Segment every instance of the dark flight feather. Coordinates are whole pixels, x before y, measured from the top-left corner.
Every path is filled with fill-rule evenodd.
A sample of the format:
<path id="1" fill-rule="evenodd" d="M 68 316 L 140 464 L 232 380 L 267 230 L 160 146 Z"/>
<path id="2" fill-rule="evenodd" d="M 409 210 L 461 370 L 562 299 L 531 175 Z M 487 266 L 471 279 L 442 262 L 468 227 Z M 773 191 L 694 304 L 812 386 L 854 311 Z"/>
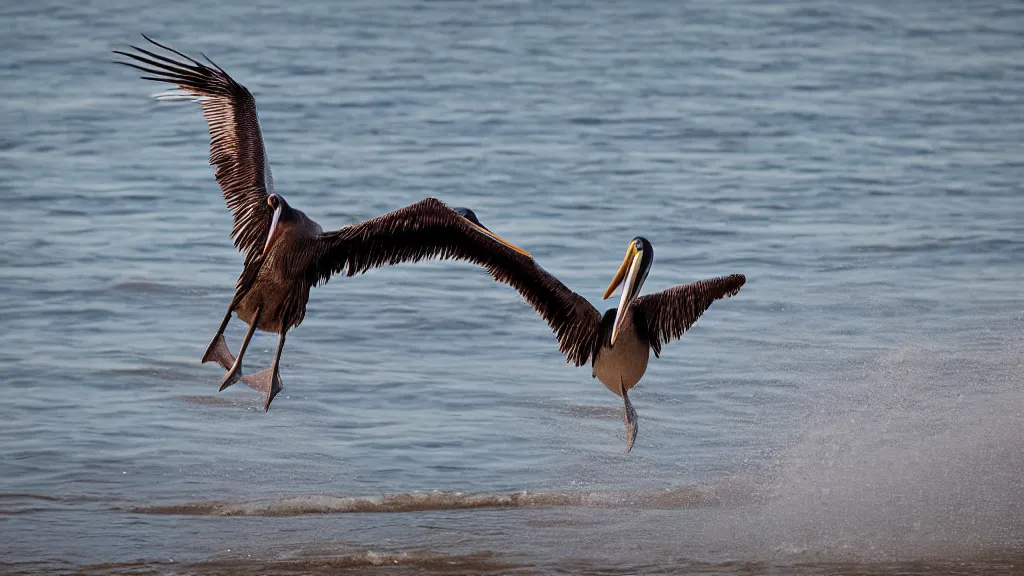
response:
<path id="1" fill-rule="evenodd" d="M 638 316 L 637 321 L 646 323 L 646 334 L 650 345 L 656 356 L 660 355 L 661 347 L 663 343 L 673 339 L 679 339 L 716 300 L 735 295 L 745 283 L 746 277 L 740 273 L 727 276 L 704 280 L 674 287 L 658 293 L 642 296 L 636 299 L 633 304 L 634 313 Z"/>
<path id="2" fill-rule="evenodd" d="M 209 66 L 143 35 L 150 43 L 179 57 L 175 59 L 132 45 L 135 52 L 113 51 L 142 64 L 130 62 L 117 62 L 146 73 L 145 79 L 173 84 L 186 94 L 199 101 L 211 135 L 210 162 L 216 169 L 215 175 L 228 207 L 233 213 L 232 237 L 236 247 L 245 254 L 246 265 L 258 258 L 266 241 L 272 210 L 267 204 L 267 196 L 273 192 L 273 180 L 266 156 L 254 98 L 250 92 L 211 61 Z M 159 96 L 174 97 L 173 93 Z"/>
<path id="3" fill-rule="evenodd" d="M 420 202 L 370 220 L 320 235 L 315 248 L 317 265 L 311 267 L 309 282 L 314 286 L 327 281 L 332 275 L 344 272 L 349 276 L 378 267 L 433 258 L 465 260 L 484 267 L 496 280 L 513 286 L 550 326 L 557 336 L 561 350 L 576 366 L 586 364 L 593 352 L 601 315 L 588 301 L 566 287 L 527 256 L 519 253 L 482 232 L 465 218 L 437 199 L 429 198 Z"/>

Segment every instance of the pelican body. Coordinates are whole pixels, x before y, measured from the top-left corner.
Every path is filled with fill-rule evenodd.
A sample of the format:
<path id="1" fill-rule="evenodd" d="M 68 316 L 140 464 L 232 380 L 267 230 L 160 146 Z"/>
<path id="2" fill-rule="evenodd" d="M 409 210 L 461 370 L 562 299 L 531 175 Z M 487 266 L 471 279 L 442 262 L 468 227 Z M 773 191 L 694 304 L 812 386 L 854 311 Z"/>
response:
<path id="1" fill-rule="evenodd" d="M 630 303 L 636 298 L 653 262 L 653 248 L 647 239 L 637 236 L 632 242 L 624 260 L 603 298 L 607 299 L 625 279 L 625 284 L 618 309 L 608 309 L 602 318 L 598 335 L 599 344 L 593 355 L 593 374 L 613 392 L 627 400 L 626 392 L 637 384 L 645 372 L 649 358 L 650 345 L 646 325 L 637 322 L 641 317 L 639 312 L 635 313 Z"/>
<path id="2" fill-rule="evenodd" d="M 264 411 L 283 388 L 278 368 L 287 332 L 302 323 L 311 288 L 326 282 L 334 275 L 347 270 L 349 276 L 372 267 L 437 257 L 448 258 L 454 250 L 446 245 L 472 245 L 472 251 L 501 251 L 490 242 L 498 243 L 529 260 L 529 254 L 486 229 L 470 209 L 453 209 L 432 197 L 377 218 L 325 233 L 321 226 L 274 191 L 274 185 L 252 94 L 208 58 L 209 66 L 142 35 L 147 41 L 176 57 L 133 46 L 134 52 L 114 51 L 132 62 L 117 62 L 148 74 L 142 78 L 176 85 L 176 89 L 155 95 L 160 100 L 199 101 L 211 133 L 210 164 L 216 167 L 216 177 L 234 222 L 232 234 L 236 248 L 245 254 L 243 269 L 225 315 L 201 362 L 215 361 L 227 371 L 221 381 L 220 391 L 240 380 L 265 394 Z M 280 335 L 271 367 L 255 374 L 242 375 L 242 359 L 256 329 Z M 229 350 L 223 334 L 234 313 L 249 326 L 236 358 Z M 390 243 L 385 253 L 377 252 L 385 235 Z M 394 230 L 415 230 L 401 237 L 394 237 Z"/>
<path id="3" fill-rule="evenodd" d="M 646 339 L 641 337 L 635 324 L 634 314 L 628 309 L 624 317 L 623 328 L 615 345 L 610 344 L 611 326 L 616 318 L 616 310 L 608 309 L 601 324 L 609 328 L 602 330 L 603 341 L 592 361 L 592 376 L 598 379 L 611 391 L 621 397 L 627 391 L 635 387 L 646 371 L 649 360 L 650 347 Z"/>

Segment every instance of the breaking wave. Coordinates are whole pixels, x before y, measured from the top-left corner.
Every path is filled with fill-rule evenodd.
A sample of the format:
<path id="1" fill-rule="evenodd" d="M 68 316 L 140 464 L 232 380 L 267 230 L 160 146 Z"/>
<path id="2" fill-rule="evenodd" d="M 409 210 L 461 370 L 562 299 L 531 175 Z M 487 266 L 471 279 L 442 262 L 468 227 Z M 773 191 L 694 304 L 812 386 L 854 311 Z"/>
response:
<path id="1" fill-rule="evenodd" d="M 245 501 L 211 501 L 140 507 L 132 508 L 134 513 L 166 515 L 235 516 L 291 516 L 323 514 L 370 513 L 392 513 L 489 508 L 614 508 L 679 509 L 721 505 L 726 500 L 740 500 L 743 496 L 739 490 L 726 486 L 693 486 L 653 492 L 586 492 L 529 491 L 501 493 L 418 492 L 371 497 L 357 497 L 322 495 L 289 496 L 271 500 Z"/>
<path id="2" fill-rule="evenodd" d="M 355 569 L 358 573 L 379 568 L 386 570 L 388 574 L 420 574 L 425 572 L 432 574 L 522 574 L 517 569 L 520 565 L 497 559 L 494 554 L 487 552 L 458 555 L 443 554 L 427 551 L 400 552 L 396 553 L 365 550 L 354 553 L 304 558 L 288 558 L 275 560 L 232 558 L 205 561 L 188 564 L 178 564 L 171 561 L 140 560 L 132 562 L 99 564 L 83 567 L 82 574 L 185 574 L 192 575 L 199 574 L 224 576 L 260 574 L 337 574 L 339 570 L 346 572 Z"/>

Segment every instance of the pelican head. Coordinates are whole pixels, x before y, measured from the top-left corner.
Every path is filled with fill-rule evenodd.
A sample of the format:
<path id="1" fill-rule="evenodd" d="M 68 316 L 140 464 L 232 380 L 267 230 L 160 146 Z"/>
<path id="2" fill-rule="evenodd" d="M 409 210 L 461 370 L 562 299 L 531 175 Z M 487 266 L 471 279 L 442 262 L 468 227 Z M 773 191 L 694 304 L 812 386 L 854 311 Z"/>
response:
<path id="1" fill-rule="evenodd" d="M 280 236 L 282 223 L 289 222 L 291 218 L 292 210 L 284 199 L 284 198 L 277 194 L 270 194 L 267 198 L 267 203 L 273 210 L 273 214 L 264 248 L 263 255 L 266 255 L 274 241 Z"/>
<path id="2" fill-rule="evenodd" d="M 603 296 L 603 299 L 608 299 L 620 284 L 623 284 L 620 300 L 610 341 L 611 345 L 615 343 L 618 333 L 625 318 L 628 305 L 637 297 L 646 278 L 653 262 L 653 248 L 650 242 L 645 238 L 637 236 L 631 241 L 628 247 L 623 261 Z"/>
<path id="3" fill-rule="evenodd" d="M 484 234 L 498 241 L 506 246 L 527 257 L 532 259 L 532 255 L 512 243 L 505 240 L 496 234 L 492 232 L 480 222 L 474 211 L 468 208 L 462 207 L 457 207 L 452 209 L 470 222 L 473 226 Z"/>

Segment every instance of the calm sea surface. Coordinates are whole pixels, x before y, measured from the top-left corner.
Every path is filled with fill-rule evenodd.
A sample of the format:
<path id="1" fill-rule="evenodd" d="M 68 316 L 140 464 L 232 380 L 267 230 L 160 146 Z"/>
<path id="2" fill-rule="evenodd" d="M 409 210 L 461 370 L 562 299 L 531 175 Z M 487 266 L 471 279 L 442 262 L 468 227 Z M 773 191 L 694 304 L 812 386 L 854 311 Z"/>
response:
<path id="1" fill-rule="evenodd" d="M 0 571 L 14 573 L 246 574 L 357 571 L 389 573 L 968 572 L 1019 569 L 1024 559 L 1024 7 L 1018 2 L 344 2 L 86 2 L 5 3 L 0 9 L 0 369 Z M 474 209 L 487 226 L 529 250 L 544 267 L 596 304 L 635 234 L 649 238 L 657 251 L 645 292 L 737 271 L 749 277 L 738 297 L 716 303 L 680 342 L 669 343 L 632 396 L 640 417 L 638 444 L 626 454 L 620 402 L 584 369 L 566 365 L 551 332 L 517 293 L 468 263 L 433 262 L 382 269 L 314 289 L 304 325 L 290 333 L 281 368 L 286 389 L 264 415 L 259 395 L 242 385 L 217 394 L 221 369 L 198 362 L 231 296 L 242 259 L 229 242 L 230 220 L 207 162 L 208 132 L 197 106 L 160 104 L 147 96 L 161 88 L 110 62 L 112 51 L 140 41 L 139 31 L 191 54 L 205 52 L 256 95 L 278 191 L 329 229 L 367 219 L 430 196 Z M 249 371 L 269 365 L 277 335 L 258 334 L 245 360 Z M 226 336 L 236 348 L 245 326 L 235 320 Z"/>

